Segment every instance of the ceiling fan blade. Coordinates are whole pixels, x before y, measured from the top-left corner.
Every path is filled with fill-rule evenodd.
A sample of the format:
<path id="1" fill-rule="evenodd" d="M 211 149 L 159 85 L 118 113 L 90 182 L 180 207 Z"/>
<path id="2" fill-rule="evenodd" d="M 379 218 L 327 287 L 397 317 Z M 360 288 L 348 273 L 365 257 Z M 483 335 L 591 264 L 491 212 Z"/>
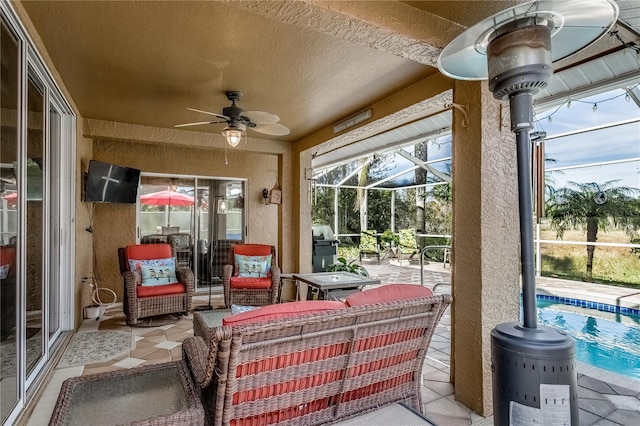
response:
<path id="1" fill-rule="evenodd" d="M 174 125 L 174 127 L 183 127 L 192 126 L 203 125 L 212 124 L 221 123 L 223 122 L 215 121 L 205 121 L 203 122 L 198 122 L 186 123 L 182 124 Z"/>
<path id="2" fill-rule="evenodd" d="M 188 110 L 201 113 L 212 115 L 225 120 L 229 120 L 229 117 L 219 114 L 207 111 L 200 110 L 192 108 L 187 108 Z"/>
<path id="3" fill-rule="evenodd" d="M 241 116 L 249 118 L 253 123 L 259 124 L 276 123 L 279 121 L 279 117 L 277 115 L 262 111 L 243 111 Z"/>
<path id="4" fill-rule="evenodd" d="M 265 124 L 259 124 L 254 127 L 248 127 L 251 129 L 260 133 L 277 136 L 282 136 L 290 134 L 290 129 L 278 123 L 267 123 Z"/>

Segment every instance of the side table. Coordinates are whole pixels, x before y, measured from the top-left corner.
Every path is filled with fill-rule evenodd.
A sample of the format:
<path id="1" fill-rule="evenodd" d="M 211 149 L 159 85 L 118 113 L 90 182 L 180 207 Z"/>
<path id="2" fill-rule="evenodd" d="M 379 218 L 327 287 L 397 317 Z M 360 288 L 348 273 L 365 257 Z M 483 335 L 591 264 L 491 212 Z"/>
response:
<path id="1" fill-rule="evenodd" d="M 307 296 L 307 300 L 330 300 L 330 292 L 338 290 L 346 290 L 357 291 L 368 285 L 382 284 L 380 280 L 347 272 L 339 271 L 337 272 L 325 272 L 305 274 L 293 274 L 293 278 L 308 285 Z"/>
<path id="2" fill-rule="evenodd" d="M 231 309 L 214 309 L 216 310 L 194 312 L 193 317 L 194 336 L 200 336 L 208 344 L 213 336 L 213 330 L 217 327 L 222 325 L 223 318 L 231 315 Z"/>
<path id="3" fill-rule="evenodd" d="M 205 424 L 205 413 L 198 393 L 183 360 L 164 363 L 70 378 L 64 381 L 49 424 L 54 426 L 61 425 L 112 425 L 119 424 L 151 426 L 156 425 L 196 426 Z"/>

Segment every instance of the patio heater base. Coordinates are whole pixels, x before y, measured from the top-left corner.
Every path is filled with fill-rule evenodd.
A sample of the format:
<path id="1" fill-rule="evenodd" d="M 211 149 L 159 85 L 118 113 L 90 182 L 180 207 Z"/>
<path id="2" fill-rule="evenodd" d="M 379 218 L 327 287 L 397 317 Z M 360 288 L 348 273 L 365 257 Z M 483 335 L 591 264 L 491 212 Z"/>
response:
<path id="1" fill-rule="evenodd" d="M 568 336 L 550 327 L 527 328 L 518 323 L 503 323 L 495 327 L 491 332 L 492 350 L 493 394 L 494 420 L 496 426 L 524 424 L 559 425 L 579 425 L 578 391 L 574 341 Z"/>

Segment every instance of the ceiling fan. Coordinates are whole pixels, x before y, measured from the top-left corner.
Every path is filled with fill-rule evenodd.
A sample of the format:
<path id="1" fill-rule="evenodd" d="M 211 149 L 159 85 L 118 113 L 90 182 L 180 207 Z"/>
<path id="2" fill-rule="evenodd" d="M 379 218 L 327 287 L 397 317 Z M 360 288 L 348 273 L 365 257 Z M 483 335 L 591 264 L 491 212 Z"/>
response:
<path id="1" fill-rule="evenodd" d="M 235 104 L 242 96 L 241 91 L 225 91 L 226 98 L 233 103 L 231 105 L 223 108 L 222 114 L 190 108 L 188 110 L 215 116 L 220 120 L 196 122 L 175 125 L 174 127 L 184 127 L 211 124 L 226 123 L 227 125 L 222 132 L 230 146 L 234 147 L 238 145 L 245 134 L 247 127 L 257 132 L 269 135 L 282 136 L 289 134 L 290 130 L 286 127 L 278 123 L 279 119 L 277 115 L 261 111 L 244 111 Z"/>

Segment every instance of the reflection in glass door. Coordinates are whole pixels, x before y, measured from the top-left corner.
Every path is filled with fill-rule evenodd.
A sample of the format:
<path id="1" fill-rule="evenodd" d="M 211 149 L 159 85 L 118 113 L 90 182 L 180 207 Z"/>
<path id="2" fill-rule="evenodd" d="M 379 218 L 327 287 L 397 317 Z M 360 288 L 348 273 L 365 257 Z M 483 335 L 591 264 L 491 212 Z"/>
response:
<path id="1" fill-rule="evenodd" d="M 210 285 L 221 284 L 222 266 L 228 262 L 230 245 L 243 240 L 244 220 L 244 181 L 235 179 L 155 176 L 142 173 L 140 182 L 138 220 L 138 230 L 140 243 L 158 242 L 168 242 L 174 246 L 178 263 L 188 267 L 195 273 L 196 290 L 208 290 Z M 183 204 L 175 200 L 184 198 Z M 164 198 L 155 200 L 163 193 Z"/>
<path id="2" fill-rule="evenodd" d="M 244 182 L 239 180 L 209 179 L 197 178 L 200 201 L 198 212 L 199 219 L 197 228 L 199 249 L 198 258 L 200 264 L 197 282 L 197 289 L 207 288 L 211 286 L 220 286 L 222 282 L 222 267 L 229 262 L 229 254 L 232 245 L 244 240 Z"/>
<path id="3" fill-rule="evenodd" d="M 210 198 L 211 188 L 213 184 L 212 180 L 199 178 L 197 181 L 196 228 L 196 233 L 195 238 L 196 244 L 194 269 L 196 270 L 196 289 L 207 286 L 210 281 L 211 257 L 210 236 L 213 235 L 213 229 L 211 225 L 211 218 L 212 212 L 210 202 Z"/>
<path id="4" fill-rule="evenodd" d="M 25 222 L 26 236 L 25 244 L 26 276 L 26 302 L 25 307 L 26 321 L 24 330 L 26 338 L 26 368 L 28 377 L 44 354 L 44 290 L 43 271 L 45 267 L 44 246 L 45 235 L 44 226 L 45 210 L 43 200 L 43 196 L 46 150 L 44 135 L 44 95 L 42 85 L 30 74 L 28 85 L 28 109 L 26 150 L 27 154 L 25 171 L 21 175 L 26 177 L 26 182 L 19 187 L 25 193 L 26 205 L 26 218 Z"/>

